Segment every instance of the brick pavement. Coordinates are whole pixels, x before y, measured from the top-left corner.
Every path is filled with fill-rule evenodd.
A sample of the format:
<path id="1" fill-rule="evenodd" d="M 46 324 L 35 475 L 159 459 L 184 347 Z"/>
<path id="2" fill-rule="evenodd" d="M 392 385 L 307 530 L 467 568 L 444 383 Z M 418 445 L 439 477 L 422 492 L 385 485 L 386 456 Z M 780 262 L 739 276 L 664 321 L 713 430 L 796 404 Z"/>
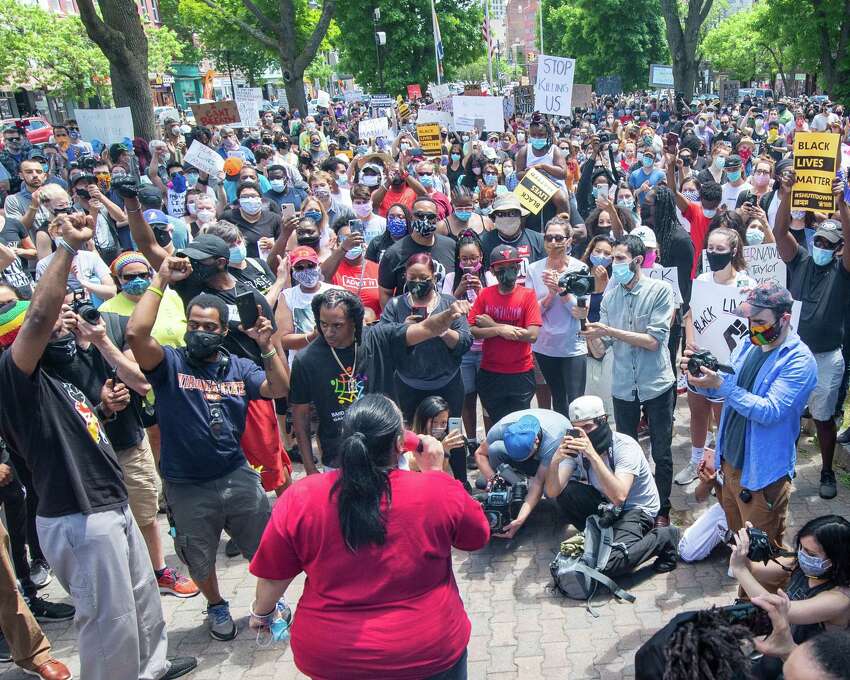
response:
<path id="1" fill-rule="evenodd" d="M 635 604 L 603 602 L 596 606 L 598 619 L 591 616 L 580 602 L 563 599 L 549 591 L 549 564 L 564 533 L 552 506 L 545 502 L 511 543 L 494 540 L 485 549 L 473 554 L 457 552 L 454 557 L 455 574 L 473 626 L 469 650 L 469 680 L 506 680 L 536 678 L 620 680 L 634 677 L 634 651 L 678 611 L 729 603 L 736 588 L 726 572 L 729 551 L 720 547 L 709 560 L 693 565 L 682 565 L 670 574 L 656 575 L 648 566 L 619 582 L 637 596 Z M 221 588 L 241 629 L 237 639 L 227 643 L 212 641 L 207 632 L 201 596 L 190 600 L 164 599 L 171 655 L 196 655 L 201 663 L 191 680 L 293 679 L 306 677 L 296 671 L 289 648 L 281 645 L 260 650 L 247 627 L 247 610 L 253 598 L 254 581 L 241 558 L 226 559 L 222 541 L 219 563 Z M 819 456 L 811 453 L 811 439 L 804 436 L 790 510 L 788 537 L 807 520 L 829 512 L 850 515 L 850 474 L 839 470 L 839 497 L 831 502 L 818 498 Z M 80 676 L 72 623 L 45 625 L 56 656 L 64 661 Z M 674 434 L 675 470 L 679 469 L 690 452 L 686 407 L 679 406 Z M 686 526 L 701 509 L 685 489 L 674 485 L 673 522 Z M 27 676 L 11 665 L 0 666 L 2 680 L 22 680 Z M 45 590 L 53 600 L 69 599 L 55 582 Z M 295 602 L 303 587 L 303 575 L 290 588 L 289 599 Z M 166 536 L 167 561 L 178 564 Z"/>

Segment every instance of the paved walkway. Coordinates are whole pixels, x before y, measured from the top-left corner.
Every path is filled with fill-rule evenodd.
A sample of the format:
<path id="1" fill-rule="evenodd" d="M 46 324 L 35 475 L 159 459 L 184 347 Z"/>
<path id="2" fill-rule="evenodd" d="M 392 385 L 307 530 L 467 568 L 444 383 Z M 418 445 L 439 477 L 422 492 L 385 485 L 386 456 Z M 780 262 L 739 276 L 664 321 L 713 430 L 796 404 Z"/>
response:
<path id="1" fill-rule="evenodd" d="M 475 554 L 457 552 L 454 559 L 456 579 L 473 625 L 469 649 L 469 680 L 510 680 L 520 678 L 620 679 L 634 677 L 634 651 L 671 617 L 680 611 L 730 603 L 736 587 L 727 574 L 728 550 L 720 547 L 707 562 L 681 566 L 671 573 L 657 576 L 648 566 L 619 583 L 638 596 L 634 605 L 606 601 L 596 607 L 599 617 L 593 619 L 580 602 L 564 599 L 550 592 L 549 564 L 565 530 L 557 524 L 554 507 L 545 502 L 511 543 L 493 540 L 487 548 Z M 201 596 L 190 600 L 164 599 L 171 655 L 196 655 L 200 661 L 199 669 L 189 677 L 193 680 L 288 679 L 305 677 L 296 671 L 289 648 L 280 644 L 260 650 L 246 624 L 255 583 L 243 559 L 226 559 L 222 541 L 219 565 L 220 586 L 241 628 L 237 639 L 227 643 L 212 641 L 207 632 Z M 839 497 L 831 502 L 818 498 L 819 456 L 811 454 L 811 439 L 804 435 L 790 513 L 788 539 L 805 521 L 828 512 L 850 515 L 850 474 L 839 470 Z M 79 666 L 72 623 L 46 625 L 56 656 L 67 663 L 79 679 Z M 673 523 L 686 526 L 702 508 L 680 487 L 674 486 Z M 686 407 L 679 407 L 674 435 L 675 469 L 679 469 L 690 451 Z M 17 680 L 29 677 L 11 665 L 0 666 L 2 680 Z M 304 584 L 302 575 L 291 586 L 289 600 L 296 603 Z M 53 600 L 68 600 L 59 586 L 52 583 L 46 590 Z M 170 564 L 178 564 L 171 549 L 166 557 Z"/>

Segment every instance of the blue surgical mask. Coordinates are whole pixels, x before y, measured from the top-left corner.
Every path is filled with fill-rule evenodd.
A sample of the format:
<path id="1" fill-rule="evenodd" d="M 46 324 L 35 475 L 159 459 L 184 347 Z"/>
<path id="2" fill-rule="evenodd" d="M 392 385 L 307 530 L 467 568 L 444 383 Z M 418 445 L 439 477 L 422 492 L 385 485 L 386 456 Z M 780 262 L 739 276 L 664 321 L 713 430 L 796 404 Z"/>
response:
<path id="1" fill-rule="evenodd" d="M 764 234 L 761 229 L 755 228 L 751 228 L 746 231 L 747 245 L 757 245 L 762 243 L 764 239 Z"/>
<path id="2" fill-rule="evenodd" d="M 498 176 L 494 174 L 488 174 L 483 174 L 483 178 L 485 185 L 489 187 L 496 186 L 498 180 Z"/>
<path id="3" fill-rule="evenodd" d="M 453 154 L 455 153 L 451 154 L 451 160 L 455 162 L 460 161 L 461 159 L 461 155 L 459 154 Z"/>
<path id="4" fill-rule="evenodd" d="M 647 168 L 651 167 L 654 163 L 654 157 L 650 156 L 643 156 L 641 161 L 643 166 L 643 167 Z"/>
<path id="5" fill-rule="evenodd" d="M 709 219 L 713 218 L 716 214 L 717 213 L 717 209 L 707 209 L 703 208 L 703 213 L 705 217 Z"/>
<path id="6" fill-rule="evenodd" d="M 407 234 L 407 221 L 403 218 L 393 216 L 387 217 L 387 229 L 391 236 L 395 239 L 401 238 Z"/>
<path id="7" fill-rule="evenodd" d="M 807 577 L 816 578 L 823 576 L 831 569 L 832 565 L 831 560 L 824 558 L 820 558 L 810 555 L 801 548 L 797 552 L 797 561 L 800 568 Z"/>
<path id="8" fill-rule="evenodd" d="M 535 138 L 530 138 L 530 143 L 533 148 L 537 150 L 541 150 L 545 148 L 548 144 L 548 138 Z"/>
<path id="9" fill-rule="evenodd" d="M 283 193 L 286 188 L 286 183 L 285 179 L 273 179 L 269 181 L 272 190 L 278 193 Z"/>
<path id="10" fill-rule="evenodd" d="M 731 171 L 727 172 L 727 179 L 732 182 L 738 181 L 741 177 L 741 173 L 740 169 L 735 171 Z"/>
<path id="11" fill-rule="evenodd" d="M 427 175 L 423 175 L 418 178 L 423 187 L 427 189 L 430 189 L 434 187 L 434 180 L 433 176 Z"/>
<path id="12" fill-rule="evenodd" d="M 245 243 L 244 242 L 238 245 L 230 247 L 229 252 L 229 263 L 233 265 L 237 265 L 241 263 L 245 260 L 247 252 Z"/>
<path id="13" fill-rule="evenodd" d="M 258 197 L 243 197 L 239 199 L 239 207 L 246 213 L 252 215 L 258 214 L 262 209 L 262 200 Z"/>
<path id="14" fill-rule="evenodd" d="M 473 212 L 469 210 L 455 210 L 454 213 L 457 218 L 458 219 L 463 222 L 467 222 L 470 218 Z"/>
<path id="15" fill-rule="evenodd" d="M 315 210 L 309 210 L 302 214 L 303 218 L 308 218 L 312 220 L 317 224 L 321 223 L 322 217 L 322 212 Z"/>
<path id="16" fill-rule="evenodd" d="M 591 254 L 589 258 L 592 265 L 597 266 L 602 266 L 607 268 L 612 262 L 612 257 L 603 255 Z"/>
<path id="17" fill-rule="evenodd" d="M 821 248 L 816 246 L 812 246 L 811 258 L 817 266 L 824 266 L 830 263 L 834 257 L 835 251 L 830 249 Z"/>
<path id="18" fill-rule="evenodd" d="M 612 277 L 616 283 L 625 286 L 631 282 L 635 275 L 631 268 L 631 263 L 619 262 L 615 262 L 612 266 Z"/>
<path id="19" fill-rule="evenodd" d="M 725 166 L 725 157 L 721 156 L 717 156 L 713 161 L 713 165 L 716 170 L 722 170 Z"/>
<path id="20" fill-rule="evenodd" d="M 189 188 L 193 188 L 197 183 L 199 178 L 199 174 L 195 172 L 190 172 L 185 174 L 186 181 Z"/>
<path id="21" fill-rule="evenodd" d="M 482 207 L 476 208 L 476 211 L 479 215 L 484 216 L 489 216 L 492 212 L 492 207 L 488 206 L 486 207 L 480 208 Z"/>
<path id="22" fill-rule="evenodd" d="M 150 280 L 139 277 L 137 277 L 128 282 L 124 282 L 122 285 L 123 292 L 129 295 L 135 295 L 133 296 L 142 295 L 150 285 Z"/>
<path id="23" fill-rule="evenodd" d="M 628 210 L 633 210 L 635 205 L 634 198 L 630 197 L 628 198 L 624 198 L 620 200 L 617 204 L 618 206 Z"/>
<path id="24" fill-rule="evenodd" d="M 344 257 L 349 260 L 357 260 L 363 253 L 363 246 L 358 246 L 353 248 L 345 253 Z"/>

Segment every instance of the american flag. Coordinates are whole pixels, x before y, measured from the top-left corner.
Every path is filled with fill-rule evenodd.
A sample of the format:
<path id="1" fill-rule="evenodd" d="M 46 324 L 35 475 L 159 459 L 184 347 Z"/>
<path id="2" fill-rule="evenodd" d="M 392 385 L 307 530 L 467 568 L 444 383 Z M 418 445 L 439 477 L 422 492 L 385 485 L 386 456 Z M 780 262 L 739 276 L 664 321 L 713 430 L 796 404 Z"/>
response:
<path id="1" fill-rule="evenodd" d="M 437 73 L 439 79 L 444 75 L 442 61 L 444 57 L 444 52 L 437 15 L 434 5 L 432 0 L 432 20 L 434 37 L 437 59 Z"/>
<path id="2" fill-rule="evenodd" d="M 493 57 L 494 49 L 491 39 L 490 31 L 489 18 L 485 15 L 481 26 L 482 36 L 484 40 L 488 50 L 490 59 Z"/>

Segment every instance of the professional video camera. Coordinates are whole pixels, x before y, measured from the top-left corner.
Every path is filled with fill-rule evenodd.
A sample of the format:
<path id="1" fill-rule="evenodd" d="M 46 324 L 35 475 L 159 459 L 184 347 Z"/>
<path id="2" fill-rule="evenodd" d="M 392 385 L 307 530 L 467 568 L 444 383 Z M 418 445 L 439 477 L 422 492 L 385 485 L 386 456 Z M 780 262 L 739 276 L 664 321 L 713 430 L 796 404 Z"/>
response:
<path id="1" fill-rule="evenodd" d="M 79 290 L 73 292 L 73 298 L 71 304 L 71 309 L 85 321 L 90 324 L 97 324 L 101 318 L 100 312 L 94 306 L 89 299 L 85 291 Z"/>
<path id="2" fill-rule="evenodd" d="M 493 534 L 504 533 L 506 526 L 517 517 L 528 492 L 528 483 L 526 479 L 518 475 L 507 463 L 503 463 L 496 471 L 495 475 L 488 486 L 487 480 L 482 476 L 476 480 L 476 488 L 488 491 L 478 499 L 481 503 Z"/>
<path id="3" fill-rule="evenodd" d="M 584 297 L 589 295 L 593 292 L 595 285 L 595 280 L 592 275 L 573 272 L 566 272 L 558 280 L 558 287 L 561 289 L 560 296 L 565 296 L 568 294 L 572 294 L 578 297 Z"/>
<path id="4" fill-rule="evenodd" d="M 698 377 L 702 375 L 700 369 L 703 366 L 712 371 L 733 374 L 735 370 L 730 366 L 722 364 L 709 350 L 701 349 L 696 351 L 690 356 L 687 366 L 688 370 L 693 376 Z"/>

